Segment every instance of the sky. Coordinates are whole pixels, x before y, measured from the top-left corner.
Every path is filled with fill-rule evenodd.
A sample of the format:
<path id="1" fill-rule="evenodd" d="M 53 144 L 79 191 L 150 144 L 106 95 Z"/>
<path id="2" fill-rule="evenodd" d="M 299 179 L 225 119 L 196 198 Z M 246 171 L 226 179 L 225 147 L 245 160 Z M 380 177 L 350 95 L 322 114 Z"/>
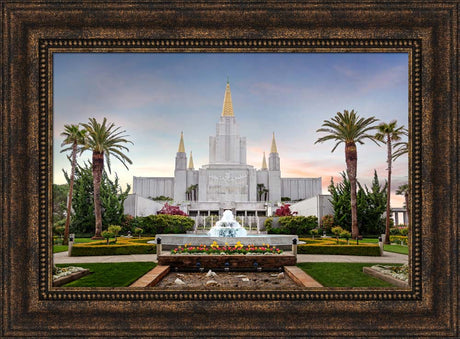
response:
<path id="1" fill-rule="evenodd" d="M 273 131 L 281 161 L 281 177 L 322 177 L 323 194 L 333 177 L 336 183 L 341 181 L 340 173 L 346 169 L 343 143 L 331 154 L 335 142 L 314 143 L 325 134 L 316 132 L 325 120 L 329 120 L 339 111 L 354 109 L 362 117 L 374 116 L 382 122 L 398 121 L 398 125 L 408 126 L 408 55 L 404 53 L 155 53 L 54 53 L 53 58 L 54 141 L 53 156 L 54 184 L 66 183 L 61 169 L 71 172 L 66 152 L 61 154 L 64 125 L 83 123 L 92 117 L 101 122 L 104 117 L 126 132 L 133 144 L 129 144 L 129 158 L 134 162 L 127 170 L 116 158 L 111 158 L 112 175 L 117 174 L 123 187 L 127 184 L 132 186 L 133 176 L 172 177 L 181 131 L 183 131 L 187 157 L 192 150 L 195 169 L 207 164 L 209 159 L 209 136 L 215 135 L 216 125 L 221 114 L 227 77 L 230 83 L 234 112 L 241 135 L 247 138 L 247 163 L 260 170 L 264 151 L 268 159 Z M 387 176 L 386 145 L 378 146 L 367 140 L 364 145 L 358 145 L 358 182 L 370 185 L 375 169 L 382 184 Z M 393 164 L 392 187 L 392 207 L 402 207 L 404 198 L 393 194 L 398 186 L 408 182 L 408 161 L 405 155 Z M 79 159 L 80 164 L 91 157 L 88 150 Z"/>

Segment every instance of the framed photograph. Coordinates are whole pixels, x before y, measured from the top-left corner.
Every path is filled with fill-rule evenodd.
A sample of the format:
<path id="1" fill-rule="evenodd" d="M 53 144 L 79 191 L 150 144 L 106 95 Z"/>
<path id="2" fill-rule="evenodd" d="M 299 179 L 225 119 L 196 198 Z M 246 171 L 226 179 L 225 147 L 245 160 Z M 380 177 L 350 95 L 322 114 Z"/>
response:
<path id="1" fill-rule="evenodd" d="M 381 336 L 401 335 L 454 337 L 458 335 L 458 151 L 458 2 L 352 2 L 276 1 L 237 3 L 226 1 L 183 2 L 137 1 L 92 1 L 83 3 L 44 1 L 2 1 L 2 8 L 2 224 L 2 336 L 123 336 L 148 337 Z M 396 120 L 407 128 L 407 152 L 394 174 L 394 187 L 408 183 L 409 231 L 409 284 L 404 287 L 321 287 L 297 289 L 164 289 L 133 287 L 53 287 L 53 184 L 66 182 L 62 170 L 71 170 L 65 154 L 60 152 L 65 124 L 92 123 L 88 118 L 107 119 L 130 135 L 129 156 L 133 160 L 128 172 L 117 162 L 121 155 L 110 160 L 123 185 L 132 185 L 132 191 L 143 199 L 172 195 L 194 219 L 194 231 L 206 228 L 206 218 L 227 208 L 235 212 L 234 220 L 259 230 L 259 216 L 269 216 L 270 202 L 302 190 L 298 189 L 319 172 L 307 172 L 303 166 L 317 162 L 322 175 L 317 194 L 326 193 L 332 171 L 339 180 L 334 161 L 321 155 L 340 157 L 345 170 L 343 144 L 332 154 L 335 143 L 314 144 L 322 135 L 316 131 L 339 110 L 354 108 L 364 116 L 373 114 L 380 120 Z M 364 146 L 358 145 L 358 171 L 372 172 L 362 181 L 370 186 L 374 167 L 379 167 L 379 179 L 386 180 L 385 146 L 372 148 L 368 140 Z M 238 144 L 222 158 L 227 146 L 220 144 L 219 122 L 239 120 Z M 257 193 L 257 184 L 263 181 L 265 163 L 268 188 L 265 196 Z M 158 171 L 158 166 L 175 173 L 172 182 Z M 234 202 L 247 199 L 246 210 Z M 134 208 L 130 214 L 142 216 L 142 210 Z M 295 152 L 314 158 L 308 162 Z M 306 199 L 302 192 L 292 200 Z M 197 192 L 187 189 L 197 184 Z M 317 147 L 317 153 L 304 150 Z M 207 201 L 220 201 L 211 206 Z"/>

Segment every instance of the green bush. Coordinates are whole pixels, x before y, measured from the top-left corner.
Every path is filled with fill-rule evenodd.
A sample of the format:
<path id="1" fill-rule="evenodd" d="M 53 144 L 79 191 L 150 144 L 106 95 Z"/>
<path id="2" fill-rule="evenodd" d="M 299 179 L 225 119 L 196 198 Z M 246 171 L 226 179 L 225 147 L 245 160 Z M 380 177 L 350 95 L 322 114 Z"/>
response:
<path id="1" fill-rule="evenodd" d="M 321 219 L 321 226 L 325 231 L 330 232 L 331 229 L 334 224 L 334 219 L 333 215 L 329 214 L 328 215 L 324 215 Z"/>
<path id="2" fill-rule="evenodd" d="M 378 245 L 365 244 L 357 245 L 332 245 L 310 244 L 302 244 L 297 246 L 297 250 L 298 254 L 319 254 L 342 255 L 347 255 L 370 256 L 380 256 L 380 249 Z"/>
<path id="3" fill-rule="evenodd" d="M 186 216 L 174 215 L 161 214 L 159 215 L 152 215 L 144 217 L 139 217 L 139 227 L 143 229 L 145 233 L 153 235 L 157 234 L 172 233 L 176 234 L 185 233 L 188 231 L 193 230 L 194 224 L 194 220 Z"/>
<path id="4" fill-rule="evenodd" d="M 391 227 L 389 230 L 390 235 L 401 235 L 400 233 L 400 229 L 396 227 Z"/>
<path id="5" fill-rule="evenodd" d="M 273 217 L 271 217 L 267 218 L 264 222 L 265 231 L 266 230 L 271 229 L 272 227 L 273 221 Z"/>
<path id="6" fill-rule="evenodd" d="M 132 245 L 103 245 L 87 247 L 75 246 L 75 244 L 72 248 L 72 256 L 93 256 L 116 255 L 144 254 L 156 254 L 156 244 L 148 244 L 148 246 Z"/>
<path id="7" fill-rule="evenodd" d="M 264 224 L 265 228 L 269 234 L 286 234 L 305 235 L 309 234 L 309 231 L 314 228 L 318 226 L 318 220 L 316 216 L 286 216 L 278 218 L 280 226 L 279 228 L 272 228 L 272 222 L 273 218 L 267 218 Z"/>
<path id="8" fill-rule="evenodd" d="M 394 235 L 390 235 L 390 243 L 393 243 L 400 244 L 401 242 L 405 245 L 407 245 L 408 241 L 408 237 L 406 236 Z"/>
<path id="9" fill-rule="evenodd" d="M 408 227 L 405 227 L 400 229 L 400 234 L 403 236 L 407 236 L 408 234 Z"/>

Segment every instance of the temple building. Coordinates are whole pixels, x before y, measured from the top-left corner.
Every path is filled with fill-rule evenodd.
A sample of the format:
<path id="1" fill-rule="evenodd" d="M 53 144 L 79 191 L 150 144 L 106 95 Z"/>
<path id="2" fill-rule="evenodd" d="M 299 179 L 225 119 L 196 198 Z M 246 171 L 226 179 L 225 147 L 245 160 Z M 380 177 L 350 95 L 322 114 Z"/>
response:
<path id="1" fill-rule="evenodd" d="M 209 163 L 195 169 L 192 153 L 187 157 L 183 133 L 181 132 L 178 149 L 175 159 L 174 177 L 133 177 L 133 192 L 137 199 L 128 201 L 126 213 L 137 215 L 152 214 L 151 208 L 147 208 L 148 203 L 141 198 L 169 197 L 191 216 L 198 216 L 221 215 L 224 209 L 231 209 L 236 216 L 270 216 L 280 201 L 288 198 L 292 201 L 297 201 L 312 198 L 321 194 L 321 177 L 315 178 L 281 178 L 280 159 L 274 132 L 272 136 L 270 152 L 268 156 L 268 165 L 265 153 L 261 155 L 261 165 L 259 169 L 247 164 L 246 153 L 246 137 L 240 136 L 238 123 L 233 109 L 230 85 L 227 80 L 222 111 L 216 126 L 216 136 L 209 136 Z M 145 212 L 141 206 L 145 207 Z"/>

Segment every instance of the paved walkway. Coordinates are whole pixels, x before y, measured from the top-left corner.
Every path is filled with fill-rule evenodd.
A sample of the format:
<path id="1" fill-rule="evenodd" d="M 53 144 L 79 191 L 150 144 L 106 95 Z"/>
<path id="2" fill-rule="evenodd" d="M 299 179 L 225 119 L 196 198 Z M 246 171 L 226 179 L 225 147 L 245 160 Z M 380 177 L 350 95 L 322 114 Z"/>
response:
<path id="1" fill-rule="evenodd" d="M 372 256 L 358 256 L 336 255 L 317 255 L 299 254 L 297 257 L 297 263 L 308 262 L 336 262 L 353 263 L 351 262 L 360 263 L 399 263 L 403 264 L 408 262 L 408 256 L 401 254 L 389 252 L 384 252 L 382 256 L 378 257 Z M 117 255 L 109 256 L 92 256 L 72 257 L 68 257 L 67 251 L 54 254 L 54 264 L 79 263 L 99 263 L 122 262 L 149 262 L 157 260 L 156 255 L 152 254 Z"/>

